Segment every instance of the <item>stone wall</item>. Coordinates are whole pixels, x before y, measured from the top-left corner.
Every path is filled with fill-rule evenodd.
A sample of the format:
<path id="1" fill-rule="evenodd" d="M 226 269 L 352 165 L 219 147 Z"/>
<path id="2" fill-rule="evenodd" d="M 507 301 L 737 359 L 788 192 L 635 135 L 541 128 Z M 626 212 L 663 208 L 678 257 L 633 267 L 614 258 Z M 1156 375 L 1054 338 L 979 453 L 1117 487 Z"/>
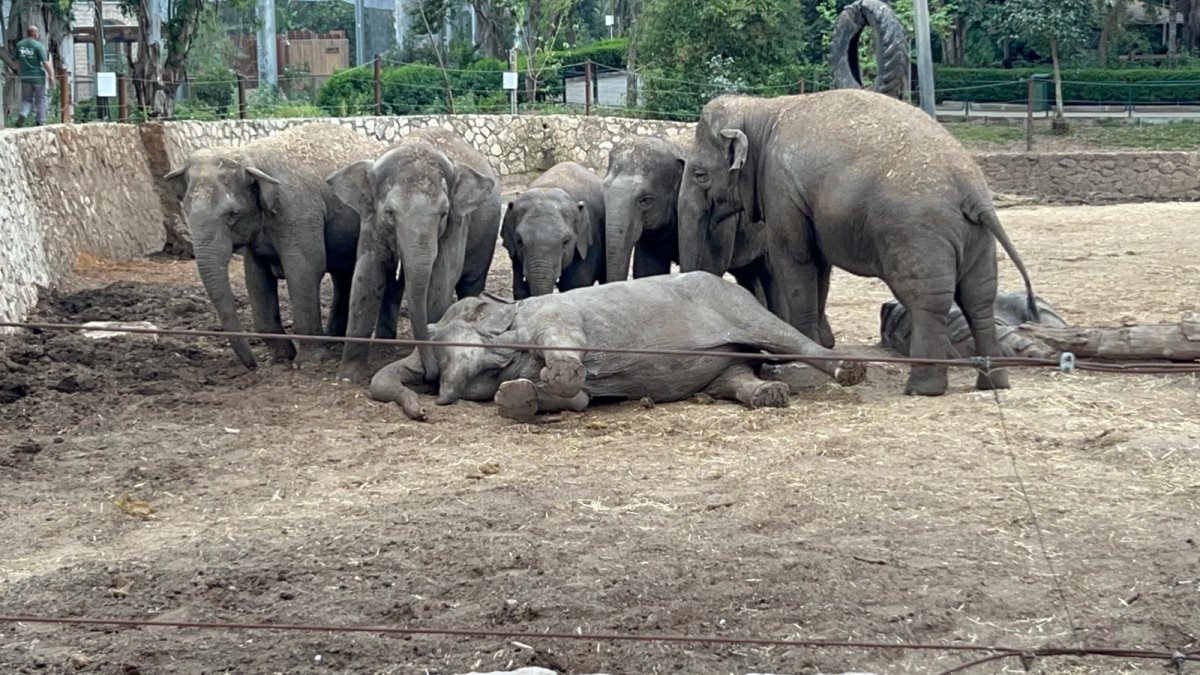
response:
<path id="1" fill-rule="evenodd" d="M 165 225 L 180 220 L 176 203 L 165 196 L 160 176 L 183 163 L 189 153 L 203 147 L 236 146 L 310 120 L 250 120 L 213 122 L 173 122 L 136 127 L 111 124 L 93 124 L 0 132 L 0 321 L 23 317 L 36 301 L 37 285 L 53 286 L 68 277 L 79 253 L 118 259 L 135 257 L 163 249 Z M 450 127 L 487 155 L 497 171 L 504 175 L 543 170 L 560 161 L 576 161 L 603 173 L 614 142 L 630 134 L 664 137 L 687 145 L 695 128 L 693 124 L 602 117 L 465 115 L 341 119 L 333 121 L 385 142 L 397 140 L 414 129 L 434 125 Z M 976 156 L 994 192 L 1026 196 L 1048 202 L 1200 200 L 1200 153 L 980 154 Z"/>
<path id="2" fill-rule="evenodd" d="M 136 127 L 126 125 L 92 124 L 84 126 L 57 126 L 0 133 L 0 319 L 9 320 L 24 316 L 36 301 L 37 285 L 52 286 L 69 276 L 80 251 L 112 259 L 129 259 L 161 250 L 164 242 L 163 216 Z"/>
<path id="3" fill-rule="evenodd" d="M 1200 181 L 1197 177 L 1200 169 L 1200 152 L 1114 152 L 1110 153 L 1002 153 L 980 154 L 975 157 L 983 169 L 993 192 L 1028 196 L 1051 202 L 1122 202 L 1200 200 Z"/>

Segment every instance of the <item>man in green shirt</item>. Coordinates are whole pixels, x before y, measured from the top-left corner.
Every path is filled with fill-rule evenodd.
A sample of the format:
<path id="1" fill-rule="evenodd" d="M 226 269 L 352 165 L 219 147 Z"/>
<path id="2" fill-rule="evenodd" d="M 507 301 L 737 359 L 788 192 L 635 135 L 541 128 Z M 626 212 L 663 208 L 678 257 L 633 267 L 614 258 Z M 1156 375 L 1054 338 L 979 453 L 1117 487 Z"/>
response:
<path id="1" fill-rule="evenodd" d="M 17 44 L 16 52 L 21 83 L 22 101 L 17 126 L 23 127 L 32 107 L 36 112 L 36 125 L 45 125 L 47 109 L 47 83 L 54 85 L 54 75 L 47 48 L 38 40 L 39 32 L 37 27 L 31 25 L 27 30 L 27 37 Z"/>

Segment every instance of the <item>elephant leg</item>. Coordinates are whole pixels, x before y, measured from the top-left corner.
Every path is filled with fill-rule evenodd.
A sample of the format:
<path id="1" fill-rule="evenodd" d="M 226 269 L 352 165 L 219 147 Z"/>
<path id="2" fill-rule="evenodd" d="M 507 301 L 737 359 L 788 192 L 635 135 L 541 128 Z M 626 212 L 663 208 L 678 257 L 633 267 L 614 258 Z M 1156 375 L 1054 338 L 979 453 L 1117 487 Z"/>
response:
<path id="1" fill-rule="evenodd" d="M 571 399 L 581 392 L 586 378 L 586 369 L 582 362 L 583 352 L 577 351 L 554 350 L 543 352 L 544 365 L 539 374 L 540 383 L 548 394 L 566 399 Z M 536 344 L 545 346 L 568 347 L 582 347 L 586 346 L 582 332 L 571 329 L 568 325 L 550 325 L 537 336 Z"/>
<path id="2" fill-rule="evenodd" d="M 404 283 L 402 276 L 398 279 L 394 273 L 387 277 L 376 328 L 375 337 L 382 339 L 393 339 L 397 338 L 401 302 L 403 297 Z"/>
<path id="3" fill-rule="evenodd" d="M 767 274 L 764 262 L 760 260 L 746 266 L 730 271 L 739 285 L 746 289 L 765 307 L 769 307 L 765 279 Z"/>
<path id="4" fill-rule="evenodd" d="M 975 344 L 975 353 L 980 356 L 999 357 L 1002 353 L 994 317 L 996 297 L 998 286 L 994 268 L 988 269 L 987 263 L 994 259 L 994 253 L 989 252 L 986 258 L 981 257 L 973 268 L 958 283 L 955 299 L 968 321 Z M 977 376 L 976 390 L 1008 389 L 1010 385 L 1007 370 L 1003 369 L 981 370 Z"/>
<path id="5" fill-rule="evenodd" d="M 352 273 L 340 272 L 332 275 L 333 293 L 333 300 L 327 325 L 327 335 L 339 337 L 345 336 L 349 311 L 350 295 L 352 284 Z"/>
<path id="6" fill-rule="evenodd" d="M 376 401 L 397 403 L 410 419 L 425 421 L 427 413 L 421 405 L 415 389 L 425 389 L 424 372 L 418 353 L 414 352 L 410 356 L 395 362 L 383 368 L 372 378 L 369 389 L 369 395 Z"/>
<path id="7" fill-rule="evenodd" d="M 370 338 L 372 330 L 379 320 L 389 274 L 394 275 L 396 264 L 395 258 L 371 252 L 365 253 L 357 260 L 353 277 L 348 320 L 347 337 Z M 363 381 L 368 375 L 369 344 L 361 343 L 346 343 L 338 373 L 338 378 L 347 381 Z"/>
<path id="8" fill-rule="evenodd" d="M 652 276 L 669 274 L 671 265 L 669 258 L 662 256 L 639 246 L 635 248 L 633 260 L 633 278 L 637 279 Z"/>
<path id="9" fill-rule="evenodd" d="M 531 297 L 531 292 L 528 283 L 524 278 L 522 266 L 518 260 L 512 260 L 512 273 L 513 277 L 512 288 L 513 300 L 522 300 Z"/>
<path id="10" fill-rule="evenodd" d="M 751 409 L 768 407 L 779 408 L 787 407 L 790 401 L 790 389 L 786 383 L 777 381 L 767 381 L 759 378 L 747 363 L 737 363 L 731 366 L 707 387 L 705 392 L 714 398 L 739 401 Z"/>
<path id="11" fill-rule="evenodd" d="M 818 335 L 818 343 L 827 348 L 832 349 L 835 345 L 835 338 L 826 310 L 831 278 L 832 266 L 823 260 L 818 266 L 818 310 L 819 314 Z"/>
<path id="12" fill-rule="evenodd" d="M 773 266 L 772 297 L 768 305 L 786 308 L 785 320 L 808 338 L 820 344 L 820 330 L 821 318 L 819 296 L 819 267 L 811 261 L 802 263 L 788 260 Z"/>
<path id="13" fill-rule="evenodd" d="M 280 309 L 278 289 L 278 279 L 272 274 L 269 264 L 257 256 L 248 253 L 244 256 L 243 263 L 246 285 L 254 319 L 255 332 L 285 334 Z M 296 349 L 292 340 L 288 339 L 268 340 L 274 359 L 281 362 L 290 361 L 296 357 Z"/>
<path id="14" fill-rule="evenodd" d="M 283 260 L 295 331 L 302 335 L 323 335 L 324 331 L 321 321 L 320 288 L 323 275 L 323 266 L 315 266 L 309 261 L 297 256 Z M 299 367 L 308 362 L 318 362 L 328 354 L 324 344 L 311 341 L 301 341 L 294 364 Z"/>
<path id="15" fill-rule="evenodd" d="M 920 359 L 945 359 L 948 355 L 947 318 L 954 301 L 955 278 L 952 274 L 888 282 L 897 299 L 909 309 L 912 317 L 912 330 L 910 357 Z M 944 365 L 914 365 L 911 369 L 904 393 L 926 396 L 938 396 L 944 394 L 948 387 L 948 367 Z"/>
<path id="16" fill-rule="evenodd" d="M 581 412 L 585 410 L 590 402 L 590 397 L 583 390 L 568 398 L 556 396 L 547 392 L 544 385 L 533 382 L 527 379 L 517 379 L 502 383 L 494 398 L 499 410 L 501 417 L 519 422 L 528 422 L 533 420 L 538 413 L 550 413 L 564 411 Z"/>
<path id="17" fill-rule="evenodd" d="M 486 267 L 480 270 L 478 265 L 471 265 L 469 260 L 464 263 L 463 273 L 455 286 L 455 292 L 457 299 L 479 296 L 486 289 L 487 274 L 490 267 Z"/>

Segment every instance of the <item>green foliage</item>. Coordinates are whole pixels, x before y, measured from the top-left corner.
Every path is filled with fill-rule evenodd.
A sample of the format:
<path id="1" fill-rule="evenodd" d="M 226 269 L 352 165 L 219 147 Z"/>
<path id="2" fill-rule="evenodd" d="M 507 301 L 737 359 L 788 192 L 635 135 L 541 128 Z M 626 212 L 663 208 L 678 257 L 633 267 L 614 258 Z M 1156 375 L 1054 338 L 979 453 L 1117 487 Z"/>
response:
<path id="1" fill-rule="evenodd" d="M 431 114 L 450 111 L 445 89 L 445 81 L 440 67 L 421 64 L 412 64 L 404 66 L 384 68 L 381 75 L 381 97 L 385 115 Z M 455 69 L 448 73 L 455 100 L 455 112 L 465 112 L 471 109 L 494 108 L 508 99 L 501 87 L 502 73 L 506 68 L 504 63 L 495 59 L 481 59 L 465 69 Z M 374 94 L 373 73 L 367 69 L 347 69 L 334 74 L 318 94 L 317 103 L 320 108 L 336 115 L 343 110 L 351 114 L 369 114 L 373 110 Z"/>
<path id="2" fill-rule="evenodd" d="M 1129 68 L 1125 69 L 1068 69 L 1062 71 L 1064 101 L 1074 103 L 1122 105 L 1131 100 L 1140 103 L 1180 103 L 1200 100 L 1200 68 L 1178 69 Z M 1027 95 L 1026 79 L 1035 74 L 1049 75 L 1049 67 L 1037 68 L 991 69 L 938 68 L 935 73 L 938 101 L 948 100 L 982 102 L 1023 102 Z"/>
<path id="3" fill-rule="evenodd" d="M 1051 3 L 1044 0 L 1006 0 L 997 16 L 997 26 L 1010 37 L 1028 42 L 1039 48 L 1048 47 L 1052 39 L 1056 41 L 1060 56 L 1067 55 L 1086 47 L 1092 38 L 1094 19 L 1094 0 L 1055 0 Z"/>
<path id="4" fill-rule="evenodd" d="M 649 5 L 640 19 L 644 22 L 639 43 L 639 57 L 650 75 L 643 79 L 641 94 L 646 109 L 672 114 L 697 112 L 706 100 L 724 91 L 748 91 L 752 93 L 768 93 L 776 87 L 767 86 L 780 78 L 780 74 L 802 63 L 802 47 L 806 40 L 806 28 L 793 0 L 660 0 Z"/>
<path id="5" fill-rule="evenodd" d="M 218 118 L 227 116 L 236 99 L 236 75 L 229 67 L 219 66 L 204 69 L 191 78 L 191 97 L 193 105 L 210 110 Z"/>

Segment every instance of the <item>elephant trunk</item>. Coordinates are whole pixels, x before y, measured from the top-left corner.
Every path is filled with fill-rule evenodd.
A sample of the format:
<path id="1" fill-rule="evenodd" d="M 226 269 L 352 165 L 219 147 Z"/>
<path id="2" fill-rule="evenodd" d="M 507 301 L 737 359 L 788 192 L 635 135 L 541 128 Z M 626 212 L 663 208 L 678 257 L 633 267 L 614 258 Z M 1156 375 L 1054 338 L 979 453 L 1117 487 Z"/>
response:
<path id="1" fill-rule="evenodd" d="M 631 204 L 626 199 L 606 198 L 605 224 L 606 242 L 606 283 L 622 281 L 628 279 L 630 258 L 634 247 L 641 234 L 641 218 L 634 214 Z"/>
<path id="2" fill-rule="evenodd" d="M 413 251 L 408 255 L 402 255 L 402 272 L 404 276 L 412 331 L 415 340 L 426 341 L 430 339 L 429 327 L 429 291 L 433 265 L 436 255 L 436 243 Z M 418 350 L 427 381 L 437 381 L 440 373 L 434 351 L 429 346 L 419 346 Z"/>
<path id="3" fill-rule="evenodd" d="M 561 271 L 555 261 L 550 261 L 543 258 L 525 262 L 525 276 L 532 296 L 547 295 L 553 293 Z"/>
<path id="4" fill-rule="evenodd" d="M 234 297 L 229 279 L 228 265 L 232 255 L 232 243 L 227 235 L 218 235 L 208 242 L 195 244 L 195 254 L 199 273 L 205 289 L 219 316 L 223 330 L 227 332 L 241 332 L 241 326 L 236 310 Z M 250 369 L 256 368 L 257 363 L 246 338 L 230 338 L 231 345 L 241 363 Z"/>
<path id="5" fill-rule="evenodd" d="M 681 188 L 677 202 L 678 224 L 678 241 L 680 268 L 682 272 L 703 270 L 704 231 L 704 225 L 706 220 L 705 205 L 699 195 L 690 194 L 695 191 Z"/>

